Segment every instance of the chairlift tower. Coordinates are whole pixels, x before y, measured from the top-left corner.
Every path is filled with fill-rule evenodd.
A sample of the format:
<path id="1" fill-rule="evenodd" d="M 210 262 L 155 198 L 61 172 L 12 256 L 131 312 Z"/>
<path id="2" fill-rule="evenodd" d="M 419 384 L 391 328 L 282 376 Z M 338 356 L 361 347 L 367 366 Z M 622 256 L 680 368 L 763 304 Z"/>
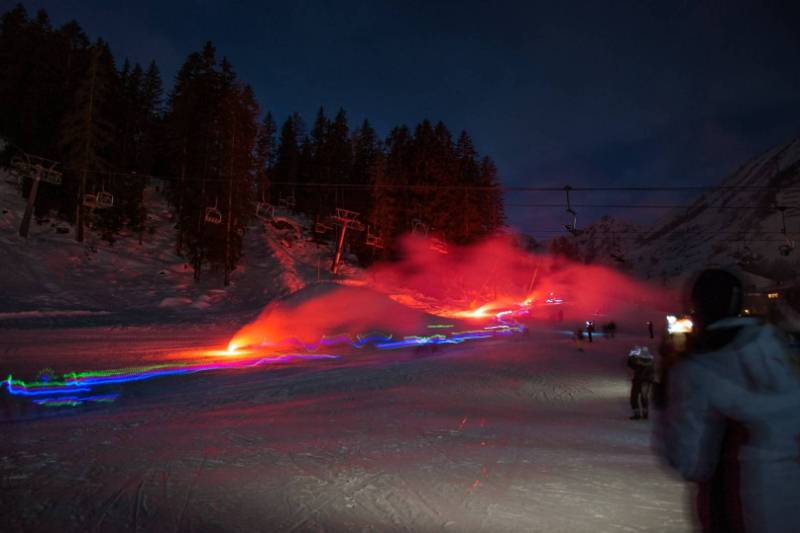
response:
<path id="1" fill-rule="evenodd" d="M 31 219 L 40 182 L 43 181 L 55 185 L 61 185 L 62 173 L 54 169 L 59 163 L 45 158 L 24 153 L 12 159 L 12 167 L 20 180 L 27 177 L 33 180 L 32 186 L 28 195 L 26 207 L 19 229 L 19 235 L 27 239 Z"/>
<path id="2" fill-rule="evenodd" d="M 335 274 L 337 273 L 343 252 L 346 233 L 349 228 L 358 231 L 364 231 L 365 227 L 358 219 L 359 213 L 345 209 L 340 208 L 336 208 L 336 214 L 331 218 L 334 222 L 340 225 L 340 233 L 336 250 L 331 268 L 331 272 Z"/>

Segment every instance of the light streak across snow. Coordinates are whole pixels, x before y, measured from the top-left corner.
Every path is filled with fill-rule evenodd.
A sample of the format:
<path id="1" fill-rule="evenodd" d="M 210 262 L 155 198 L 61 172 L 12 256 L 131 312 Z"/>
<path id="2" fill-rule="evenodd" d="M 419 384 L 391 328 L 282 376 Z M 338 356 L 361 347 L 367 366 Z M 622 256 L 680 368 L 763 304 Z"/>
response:
<path id="1" fill-rule="evenodd" d="M 354 348 L 372 347 L 379 350 L 392 350 L 415 347 L 459 344 L 468 341 L 502 337 L 524 332 L 526 328 L 517 321 L 517 317 L 528 314 L 527 305 L 511 310 L 493 311 L 495 322 L 481 328 L 459 331 L 449 331 L 451 324 L 436 325 L 435 329 L 444 332 L 426 336 L 408 336 L 396 339 L 391 334 L 375 333 L 359 335 L 354 338 L 347 335 L 324 337 L 317 342 L 308 344 L 295 339 L 253 347 L 236 348 L 233 344 L 226 350 L 214 350 L 203 352 L 205 360 L 194 362 L 175 362 L 128 368 L 65 373 L 58 379 L 43 378 L 37 381 L 26 381 L 9 376 L 0 384 L 10 395 L 27 398 L 37 405 L 53 407 L 78 406 L 87 403 L 105 403 L 114 401 L 119 395 L 115 392 L 96 390 L 111 386 L 163 377 L 204 372 L 248 368 L 269 364 L 275 364 L 306 360 L 339 359 L 340 355 L 312 353 L 324 347 L 347 346 Z M 303 349 L 306 353 L 277 354 L 265 357 L 251 355 L 266 349 L 288 348 Z M 210 363 L 207 357 L 217 357 Z M 484 316 L 485 310 L 481 309 L 480 315 Z"/>

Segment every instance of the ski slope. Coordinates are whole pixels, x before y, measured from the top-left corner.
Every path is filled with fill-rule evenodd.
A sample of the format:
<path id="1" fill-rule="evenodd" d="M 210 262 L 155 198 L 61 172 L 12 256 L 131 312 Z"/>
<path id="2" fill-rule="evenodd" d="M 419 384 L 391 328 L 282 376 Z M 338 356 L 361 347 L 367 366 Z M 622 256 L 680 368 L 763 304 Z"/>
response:
<path id="1" fill-rule="evenodd" d="M 566 333 L 552 326 L 533 323 L 530 334 L 445 347 L 437 352 L 344 350 L 340 359 L 160 378 L 121 386 L 117 402 L 87 407 L 45 409 L 1 395 L 5 399 L 0 447 L 0 531 L 531 531 L 554 532 L 643 531 L 688 531 L 687 488 L 660 465 L 650 448 L 650 423 L 627 420 L 628 375 L 623 361 L 630 344 L 646 342 L 628 325 L 615 340 L 598 339 L 579 354 Z M 4 330 L 2 368 L 20 375 L 48 366 L 56 370 L 120 366 L 158 361 L 175 350 L 213 346 L 230 338 L 238 326 L 233 319 L 205 325 L 169 324 L 143 326 Z"/>

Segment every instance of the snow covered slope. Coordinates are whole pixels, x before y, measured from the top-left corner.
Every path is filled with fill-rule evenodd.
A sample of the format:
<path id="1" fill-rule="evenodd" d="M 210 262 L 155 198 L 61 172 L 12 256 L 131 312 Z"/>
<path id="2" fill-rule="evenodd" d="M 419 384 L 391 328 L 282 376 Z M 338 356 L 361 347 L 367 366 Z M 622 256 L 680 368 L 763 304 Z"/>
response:
<path id="1" fill-rule="evenodd" d="M 790 239 L 795 239 L 800 227 L 800 138 L 775 148 L 748 162 L 720 185 L 724 187 L 736 187 L 740 190 L 721 189 L 709 192 L 698 197 L 685 212 L 672 214 L 654 225 L 637 243 L 643 250 L 636 259 L 638 270 L 655 275 L 683 270 L 688 266 L 700 267 L 704 263 L 725 265 L 733 263 L 740 264 L 748 270 L 777 279 L 793 276 L 797 268 L 799 251 L 794 251 L 788 256 L 782 256 L 778 249 L 786 240 L 781 233 L 782 226 L 781 215 L 775 206 L 786 206 L 786 224 Z M 649 256 L 662 258 L 657 264 L 650 266 L 644 265 Z"/>
<path id="2" fill-rule="evenodd" d="M 795 139 L 770 150 L 746 163 L 720 184 L 722 188 L 705 193 L 688 203 L 689 208 L 671 211 L 651 226 L 642 227 L 606 217 L 586 227 L 584 233 L 575 239 L 581 258 L 619 267 L 646 279 L 668 282 L 705 266 L 736 266 L 751 273 L 775 280 L 793 279 L 798 271 L 799 249 L 783 256 L 778 248 L 795 240 L 800 232 L 800 139 Z M 785 206 L 787 237 L 782 234 L 782 218 L 777 206 Z"/>
<path id="3" fill-rule="evenodd" d="M 0 445 L 0 475 L 3 479 L 0 518 L 1 531 L 288 531 L 553 532 L 690 532 L 688 487 L 662 468 L 651 449 L 649 422 L 627 420 L 628 375 L 622 361 L 629 346 L 648 342 L 643 332 L 621 331 L 617 340 L 598 340 L 578 353 L 568 336 L 546 326 L 525 336 L 454 346 L 423 358 L 411 350 L 396 352 L 357 351 L 341 359 L 289 366 L 270 366 L 164 378 L 125 386 L 120 401 L 87 409 L 61 408 L 40 419 L 9 405 L 0 415 L 29 419 L 5 425 Z M 5 372 L 62 365 L 73 355 L 88 365 L 114 358 L 151 362 L 158 352 L 205 343 L 225 330 L 217 325 L 118 329 L 112 331 L 56 329 L 16 335 L 3 353 Z"/>
<path id="4" fill-rule="evenodd" d="M 233 276 L 231 287 L 223 288 L 220 274 L 205 271 L 199 283 L 194 282 L 191 268 L 184 259 L 175 253 L 175 231 L 168 206 L 162 195 L 153 188 L 147 188 L 145 201 L 148 212 L 147 229 L 140 240 L 137 234 L 124 234 L 112 245 L 89 232 L 84 243 L 75 242 L 73 228 L 54 217 L 33 222 L 28 240 L 18 236 L 18 229 L 24 208 L 24 201 L 16 187 L 0 179 L 0 294 L 0 320 L 9 321 L 18 318 L 77 316 L 88 313 L 116 316 L 120 314 L 137 315 L 145 319 L 161 314 L 189 313 L 202 316 L 205 310 L 258 309 L 271 300 L 299 289 L 316 280 L 329 278 L 331 247 L 312 242 L 302 220 L 291 220 L 291 224 L 267 224 L 259 221 L 251 227 L 245 237 L 244 256 Z M 358 272 L 345 264 L 344 272 L 352 275 Z"/>

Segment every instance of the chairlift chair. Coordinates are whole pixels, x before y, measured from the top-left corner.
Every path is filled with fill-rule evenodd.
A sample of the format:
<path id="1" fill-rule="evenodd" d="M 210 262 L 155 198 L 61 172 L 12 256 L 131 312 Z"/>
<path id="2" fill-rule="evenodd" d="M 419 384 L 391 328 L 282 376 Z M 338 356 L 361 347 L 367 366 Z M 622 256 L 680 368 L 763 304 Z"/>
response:
<path id="1" fill-rule="evenodd" d="M 572 208 L 570 200 L 570 192 L 573 188 L 569 185 L 565 185 L 564 189 L 566 196 L 566 212 L 572 215 L 572 223 L 568 223 L 563 225 L 566 230 L 574 236 L 580 235 L 584 231 L 577 229 L 577 215 L 576 211 Z"/>
<path id="2" fill-rule="evenodd" d="M 99 209 L 104 209 L 111 208 L 114 203 L 114 199 L 112 193 L 103 190 L 96 195 L 96 207 Z"/>
<path id="3" fill-rule="evenodd" d="M 273 219 L 275 215 L 275 207 L 267 202 L 258 202 L 256 212 L 256 216 L 260 219 L 264 220 L 269 221 Z"/>
<path id="4" fill-rule="evenodd" d="M 89 193 L 84 195 L 82 203 L 84 207 L 86 207 L 90 209 L 94 209 L 98 207 L 98 195 L 96 194 Z"/>
<path id="5" fill-rule="evenodd" d="M 212 207 L 206 207 L 204 219 L 206 223 L 214 224 L 216 225 L 221 224 L 223 218 L 221 211 L 217 207 L 217 203 L 215 199 L 215 205 Z"/>
<path id="6" fill-rule="evenodd" d="M 788 236 L 786 225 L 785 214 L 786 206 L 778 206 L 777 208 L 781 215 L 782 228 L 781 231 L 785 239 L 785 243 L 778 246 L 778 250 L 781 256 L 785 257 L 790 255 L 793 251 L 795 247 L 795 243 Z"/>
<path id="7" fill-rule="evenodd" d="M 370 231 L 369 227 L 367 227 L 366 244 L 368 246 L 380 249 L 384 249 L 384 244 L 383 239 L 379 236 L 375 234 Z"/>
<path id="8" fill-rule="evenodd" d="M 204 218 L 205 222 L 212 224 L 221 224 L 222 220 L 222 213 L 215 207 L 207 207 L 205 211 L 205 216 Z"/>
<path id="9" fill-rule="evenodd" d="M 427 225 L 423 223 L 420 219 L 412 219 L 412 234 L 423 236 L 428 236 L 428 229 Z"/>
<path id="10" fill-rule="evenodd" d="M 437 252 L 443 254 L 448 254 L 448 249 L 446 241 L 443 238 L 435 236 L 431 236 L 429 240 L 429 249 Z"/>
<path id="11" fill-rule="evenodd" d="M 321 235 L 326 233 L 332 229 L 332 227 L 318 219 L 315 223 L 314 226 L 314 232 Z"/>

